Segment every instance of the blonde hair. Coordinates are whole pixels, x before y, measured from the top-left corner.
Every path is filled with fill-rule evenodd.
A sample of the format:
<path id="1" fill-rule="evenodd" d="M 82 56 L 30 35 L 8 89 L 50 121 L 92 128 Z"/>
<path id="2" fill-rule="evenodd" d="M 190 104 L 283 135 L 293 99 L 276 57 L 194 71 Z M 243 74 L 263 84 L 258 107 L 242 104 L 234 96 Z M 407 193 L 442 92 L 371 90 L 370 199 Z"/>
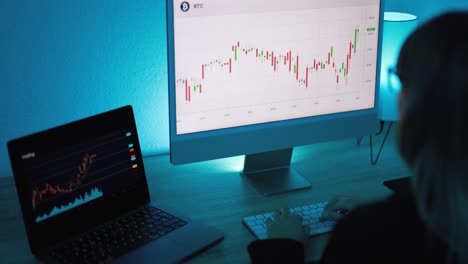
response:
<path id="1" fill-rule="evenodd" d="M 468 263 L 468 161 L 467 120 L 468 112 L 465 106 L 468 102 L 468 40 L 464 40 L 468 34 L 468 28 L 459 25 L 468 25 L 468 12 L 451 12 L 439 16 L 427 22 L 412 33 L 405 42 L 401 50 L 397 66 L 397 72 L 403 84 L 399 104 L 401 116 L 399 135 L 399 148 L 403 157 L 414 171 L 412 186 L 418 212 L 427 229 L 441 239 L 446 241 L 450 252 L 449 260 L 457 259 L 462 263 Z"/>
<path id="2" fill-rule="evenodd" d="M 419 215 L 429 230 L 442 240 L 446 241 L 451 251 L 448 257 L 451 259 L 456 256 L 465 263 L 468 258 L 467 250 L 468 236 L 468 212 L 467 208 L 468 202 L 468 180 L 465 173 L 465 169 L 466 165 L 460 164 L 460 160 L 441 161 L 439 156 L 433 154 L 433 150 L 429 147 L 424 147 L 413 165 L 413 170 L 415 175 L 412 180 L 413 188 Z"/>

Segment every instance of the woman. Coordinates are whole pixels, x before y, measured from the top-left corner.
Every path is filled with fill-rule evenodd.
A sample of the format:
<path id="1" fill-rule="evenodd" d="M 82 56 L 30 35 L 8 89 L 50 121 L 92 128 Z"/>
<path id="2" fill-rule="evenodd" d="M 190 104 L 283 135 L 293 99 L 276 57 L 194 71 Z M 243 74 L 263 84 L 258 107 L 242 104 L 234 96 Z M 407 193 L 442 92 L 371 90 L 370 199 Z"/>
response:
<path id="1" fill-rule="evenodd" d="M 325 219 L 339 220 L 321 259 L 321 263 L 468 263 L 468 144 L 467 137 L 468 83 L 468 12 L 450 12 L 432 19 L 413 32 L 405 42 L 399 55 L 396 72 L 402 83 L 402 89 L 397 100 L 400 118 L 398 136 L 398 145 L 402 156 L 413 172 L 411 193 L 395 195 L 381 202 L 358 206 L 353 199 L 336 199 L 330 202 L 323 215 Z M 304 243 L 307 243 L 307 236 L 302 229 L 300 217 L 291 215 L 286 212 L 281 212 L 267 225 L 270 239 L 253 241 L 248 248 L 253 263 L 276 262 L 299 263 L 304 261 Z M 343 209 L 351 210 L 344 216 L 334 213 Z"/>

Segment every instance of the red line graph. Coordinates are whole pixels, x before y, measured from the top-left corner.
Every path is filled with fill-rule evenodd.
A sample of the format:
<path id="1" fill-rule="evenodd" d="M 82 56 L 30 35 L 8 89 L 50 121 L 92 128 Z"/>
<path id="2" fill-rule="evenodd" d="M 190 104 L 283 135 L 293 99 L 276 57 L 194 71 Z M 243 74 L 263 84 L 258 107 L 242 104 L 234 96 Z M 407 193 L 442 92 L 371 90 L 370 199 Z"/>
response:
<path id="1" fill-rule="evenodd" d="M 92 154 L 86 153 L 83 157 L 80 164 L 77 166 L 77 170 L 76 174 L 72 180 L 64 185 L 53 185 L 46 183 L 41 186 L 34 186 L 32 189 L 32 207 L 35 208 L 37 201 L 43 199 L 45 195 L 55 195 L 61 193 L 70 193 L 80 186 L 85 175 L 86 175 L 95 159 L 96 155 Z"/>

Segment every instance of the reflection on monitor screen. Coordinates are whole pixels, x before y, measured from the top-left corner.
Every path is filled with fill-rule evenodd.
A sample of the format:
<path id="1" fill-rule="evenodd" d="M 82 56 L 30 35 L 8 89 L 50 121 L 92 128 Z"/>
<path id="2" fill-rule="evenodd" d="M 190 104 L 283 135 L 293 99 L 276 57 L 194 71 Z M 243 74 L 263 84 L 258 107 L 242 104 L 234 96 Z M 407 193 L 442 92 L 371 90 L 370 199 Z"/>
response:
<path id="1" fill-rule="evenodd" d="M 167 10 L 171 163 L 179 164 L 246 154 L 243 175 L 265 195 L 310 187 L 309 183 L 300 177 L 296 178 L 294 171 L 289 166 L 293 147 L 317 142 L 374 133 L 377 123 L 377 91 L 381 36 L 382 8 L 380 0 L 286 0 L 206 0 L 196 1 L 168 0 Z M 280 182 L 287 182 L 286 188 L 275 183 L 275 177 L 281 178 Z M 273 167 L 281 169 L 274 171 L 264 172 Z"/>

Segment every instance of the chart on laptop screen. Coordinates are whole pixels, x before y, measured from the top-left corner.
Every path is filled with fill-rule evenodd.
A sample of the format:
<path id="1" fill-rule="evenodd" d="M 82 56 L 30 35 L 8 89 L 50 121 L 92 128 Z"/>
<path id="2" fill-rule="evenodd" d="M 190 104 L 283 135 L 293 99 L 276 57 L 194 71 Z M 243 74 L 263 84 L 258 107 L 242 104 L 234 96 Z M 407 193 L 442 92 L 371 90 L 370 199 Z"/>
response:
<path id="1" fill-rule="evenodd" d="M 379 13 L 379 1 L 306 1 L 302 0 L 280 1 L 241 1 L 207 0 L 196 4 L 191 1 L 174 1 L 175 86 L 177 125 L 177 134 L 181 134 L 260 123 L 373 108 L 375 99 L 376 67 L 379 18 L 374 15 Z"/>
<path id="2" fill-rule="evenodd" d="M 119 181 L 125 184 L 124 180 L 120 180 L 122 176 L 136 173 L 140 157 L 136 156 L 133 133 L 125 130 L 119 130 L 85 142 L 68 146 L 60 146 L 60 150 L 46 152 L 42 151 L 32 152 L 21 156 L 27 167 L 25 172 L 31 180 L 31 202 L 36 222 L 40 222 L 74 208 L 98 199 L 113 191 L 113 188 L 119 188 Z"/>

